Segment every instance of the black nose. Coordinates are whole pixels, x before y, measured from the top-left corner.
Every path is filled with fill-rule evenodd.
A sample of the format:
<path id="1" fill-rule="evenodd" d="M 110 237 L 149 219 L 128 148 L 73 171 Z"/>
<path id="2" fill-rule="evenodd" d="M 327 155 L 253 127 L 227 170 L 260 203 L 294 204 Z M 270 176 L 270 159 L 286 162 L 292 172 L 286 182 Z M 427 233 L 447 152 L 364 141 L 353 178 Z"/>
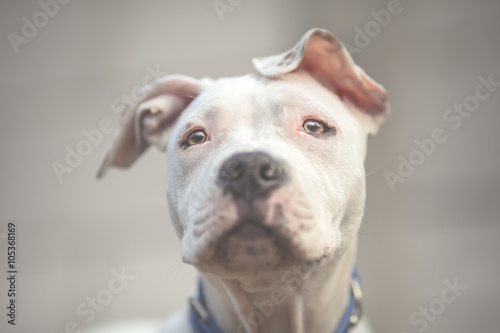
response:
<path id="1" fill-rule="evenodd" d="M 280 186 L 285 181 L 285 173 L 282 164 L 267 154 L 262 152 L 246 152 L 236 154 L 232 156 L 224 162 L 219 173 L 218 180 L 221 187 L 236 196 L 251 199 L 263 196 L 267 194 L 274 189 Z"/>

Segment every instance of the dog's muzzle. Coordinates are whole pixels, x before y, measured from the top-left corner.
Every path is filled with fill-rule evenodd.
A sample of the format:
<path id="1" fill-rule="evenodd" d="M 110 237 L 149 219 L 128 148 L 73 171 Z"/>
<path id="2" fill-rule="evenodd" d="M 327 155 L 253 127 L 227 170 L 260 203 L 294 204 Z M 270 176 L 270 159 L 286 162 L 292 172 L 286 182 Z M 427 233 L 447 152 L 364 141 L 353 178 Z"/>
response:
<path id="1" fill-rule="evenodd" d="M 218 177 L 218 185 L 225 191 L 229 192 L 236 198 L 251 200 L 264 197 L 273 190 L 281 186 L 286 181 L 286 176 L 283 164 L 264 152 L 245 152 L 236 154 L 228 158 L 222 165 Z"/>

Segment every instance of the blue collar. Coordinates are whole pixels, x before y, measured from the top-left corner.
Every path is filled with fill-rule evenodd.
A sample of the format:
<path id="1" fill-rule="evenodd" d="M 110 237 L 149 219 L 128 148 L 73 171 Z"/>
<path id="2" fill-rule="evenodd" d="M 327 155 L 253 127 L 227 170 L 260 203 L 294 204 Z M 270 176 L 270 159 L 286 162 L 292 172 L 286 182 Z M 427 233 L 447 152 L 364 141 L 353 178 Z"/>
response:
<path id="1" fill-rule="evenodd" d="M 190 319 L 191 327 L 194 333 L 224 333 L 218 326 L 214 319 L 206 309 L 202 283 L 200 278 L 198 289 L 198 296 L 189 300 L 191 306 Z M 350 298 L 349 303 L 337 328 L 333 333 L 347 333 L 350 329 L 358 323 L 362 313 L 361 304 L 361 291 L 359 281 L 359 276 L 356 268 L 354 269 L 351 284 Z"/>

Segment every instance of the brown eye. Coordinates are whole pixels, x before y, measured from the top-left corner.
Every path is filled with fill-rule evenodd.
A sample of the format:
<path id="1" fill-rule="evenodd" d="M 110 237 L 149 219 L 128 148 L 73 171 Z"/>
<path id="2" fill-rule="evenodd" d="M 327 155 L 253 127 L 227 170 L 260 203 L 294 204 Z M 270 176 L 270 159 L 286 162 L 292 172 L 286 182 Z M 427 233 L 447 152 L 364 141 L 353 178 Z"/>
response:
<path id="1" fill-rule="evenodd" d="M 189 133 L 189 134 L 185 142 L 186 146 L 191 146 L 200 144 L 206 141 L 207 137 L 207 135 L 204 130 L 198 129 Z"/>
<path id="2" fill-rule="evenodd" d="M 309 134 L 321 134 L 325 133 L 328 129 L 322 122 L 312 119 L 309 119 L 305 120 L 302 126 L 303 131 Z"/>

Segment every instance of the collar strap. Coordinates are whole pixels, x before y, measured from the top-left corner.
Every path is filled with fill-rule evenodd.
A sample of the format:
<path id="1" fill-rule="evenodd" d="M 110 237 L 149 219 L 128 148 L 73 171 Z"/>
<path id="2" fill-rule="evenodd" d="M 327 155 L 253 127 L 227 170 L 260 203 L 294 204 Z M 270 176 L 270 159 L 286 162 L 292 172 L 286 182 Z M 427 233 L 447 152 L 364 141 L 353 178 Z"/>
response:
<path id="1" fill-rule="evenodd" d="M 214 319 L 207 310 L 206 308 L 203 290 L 203 285 L 200 278 L 198 285 L 198 296 L 189 298 L 190 310 L 190 321 L 191 327 L 194 333 L 224 333 L 218 326 Z M 357 270 L 356 267 L 353 271 L 351 282 L 351 290 L 349 303 L 337 328 L 333 333 L 346 333 L 360 321 L 362 314 L 362 308 L 361 304 L 362 298 L 362 294 Z"/>

